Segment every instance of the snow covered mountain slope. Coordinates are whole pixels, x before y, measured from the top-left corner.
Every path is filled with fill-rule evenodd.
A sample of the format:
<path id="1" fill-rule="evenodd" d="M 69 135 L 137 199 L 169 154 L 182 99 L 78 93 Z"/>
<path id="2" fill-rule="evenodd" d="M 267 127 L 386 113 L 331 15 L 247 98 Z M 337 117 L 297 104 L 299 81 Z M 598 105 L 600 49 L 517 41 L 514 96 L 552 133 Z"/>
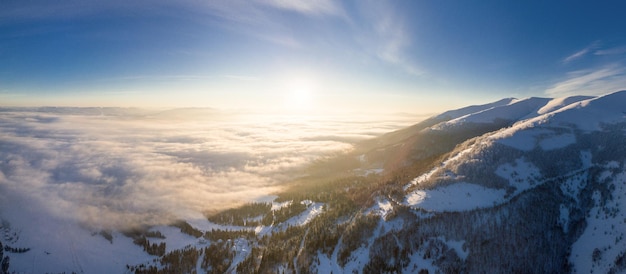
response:
<path id="1" fill-rule="evenodd" d="M 356 151 L 361 154 L 360 159 L 369 168 L 382 168 L 386 170 L 392 170 L 416 160 L 428 159 L 448 152 L 458 144 L 466 140 L 513 124 L 524 117 L 535 115 L 538 110 L 547 103 L 550 99 L 538 98 L 532 98 L 520 100 L 512 98 L 507 98 L 492 103 L 453 110 L 432 117 L 410 127 L 386 134 L 377 138 L 363 142 L 357 146 Z"/>
<path id="2" fill-rule="evenodd" d="M 568 100 L 551 100 L 536 117 L 519 121 L 512 126 L 483 135 L 458 145 L 445 160 L 428 172 L 414 179 L 406 186 L 407 192 L 402 204 L 421 212 L 428 212 L 430 217 L 416 222 L 438 223 L 434 227 L 446 224 L 441 234 L 454 239 L 465 241 L 469 254 L 466 259 L 453 264 L 469 272 L 516 272 L 520 271 L 543 272 L 620 273 L 626 270 L 626 202 L 626 110 L 626 90 L 595 98 L 575 98 L 571 104 L 560 103 Z M 431 233 L 423 226 L 411 232 L 426 237 Z M 482 256 L 494 256 L 491 262 L 486 262 Z M 516 253 L 506 257 L 496 251 Z M 462 231 L 461 223 L 469 226 Z M 522 245 L 522 249 L 511 249 Z M 440 267 L 450 267 L 442 263 Z"/>
<path id="3" fill-rule="evenodd" d="M 413 136 L 423 130 L 437 124 L 459 118 L 460 117 L 479 112 L 507 105 L 516 100 L 513 98 L 506 98 L 491 103 L 480 105 L 475 105 L 453 110 L 447 111 L 429 118 L 421 122 L 409 127 L 385 134 L 383 136 L 364 142 L 364 146 L 371 149 L 372 146 L 377 147 L 382 147 L 395 144 Z"/>
<path id="4" fill-rule="evenodd" d="M 579 96 L 553 99 L 539 98 L 513 100 L 506 104 L 484 109 L 422 128 L 419 132 L 396 143 L 378 148 L 376 152 L 389 154 L 378 158 L 374 152 L 364 153 L 360 157 L 386 162 L 384 174 L 392 178 L 379 195 L 374 205 L 365 212 L 381 216 L 384 220 L 371 236 L 364 242 L 368 247 L 355 250 L 341 269 L 347 273 L 355 269 L 365 272 L 393 271 L 414 273 L 422 271 L 452 273 L 507 273 L 526 272 L 623 273 L 626 269 L 626 192 L 626 90 L 598 97 Z M 388 162 L 403 159 L 392 166 Z M 394 188 L 394 184 L 402 184 L 402 189 Z M 361 268 L 352 265 L 362 261 Z"/>
<path id="5" fill-rule="evenodd" d="M 429 119 L 434 120 L 447 121 L 471 114 L 481 112 L 492 109 L 497 108 L 508 105 L 518 100 L 514 98 L 505 98 L 491 103 L 480 105 L 471 106 L 465 107 L 459 109 L 447 111 L 441 114 L 439 114 Z"/>
<path id="6" fill-rule="evenodd" d="M 438 129 L 445 129 L 469 123 L 492 123 L 498 120 L 510 122 L 533 116 L 537 113 L 539 109 L 546 105 L 551 100 L 547 98 L 538 98 L 534 97 L 520 100 L 512 100 L 509 104 L 495 107 L 463 116 L 457 118 L 438 125 L 433 128 Z"/>
<path id="7" fill-rule="evenodd" d="M 205 216 L 199 216 L 170 225 L 145 227 L 125 232 L 92 230 L 30 210 L 28 219 L 0 209 L 0 215 L 13 222 L 2 222 L 0 238 L 5 247 L 0 255 L 9 272 L 158 273 L 331 273 L 626 273 L 626 90 L 596 97 L 505 99 L 489 104 L 445 112 L 406 129 L 390 133 L 361 144 L 351 153 L 313 165 L 303 177 L 275 197 Z M 4 197 L 0 190 L 0 205 L 32 207 L 17 197 Z M 64 228 L 67 233 L 58 235 L 47 230 Z"/>
<path id="8" fill-rule="evenodd" d="M 540 109 L 537 113 L 541 115 L 542 114 L 548 113 L 554 111 L 571 104 L 580 101 L 595 98 L 592 96 L 570 96 L 572 97 L 567 97 L 557 98 L 553 99 Z"/>

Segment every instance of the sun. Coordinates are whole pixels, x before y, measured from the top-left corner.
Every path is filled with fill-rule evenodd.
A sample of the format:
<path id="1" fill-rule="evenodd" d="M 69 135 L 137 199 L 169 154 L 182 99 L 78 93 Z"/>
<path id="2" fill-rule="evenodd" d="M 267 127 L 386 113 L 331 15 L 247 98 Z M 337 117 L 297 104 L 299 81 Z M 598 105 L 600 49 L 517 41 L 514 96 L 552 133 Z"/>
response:
<path id="1" fill-rule="evenodd" d="M 295 78 L 288 82 L 286 86 L 284 97 L 284 109 L 291 111 L 309 111 L 313 109 L 314 105 L 314 93 L 315 87 L 314 83 L 310 80 L 305 78 Z"/>
<path id="2" fill-rule="evenodd" d="M 306 88 L 299 88 L 293 90 L 289 92 L 286 99 L 286 103 L 291 106 L 297 108 L 307 108 L 311 107 L 312 103 L 312 95 L 310 90 Z"/>

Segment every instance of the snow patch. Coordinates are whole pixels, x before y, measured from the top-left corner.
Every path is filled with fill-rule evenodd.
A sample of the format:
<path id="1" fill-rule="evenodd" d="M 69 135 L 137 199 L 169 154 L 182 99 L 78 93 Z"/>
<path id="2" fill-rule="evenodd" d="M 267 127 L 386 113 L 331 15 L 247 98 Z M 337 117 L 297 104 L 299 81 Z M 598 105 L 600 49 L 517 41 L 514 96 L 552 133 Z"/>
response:
<path id="1" fill-rule="evenodd" d="M 344 271 L 339 273 L 355 273 L 352 271 L 358 271 L 362 269 L 370 260 L 370 253 L 369 248 L 362 246 L 352 252 L 344 268 Z M 367 246 L 371 245 L 372 239 L 370 239 L 370 244 Z M 334 256 L 335 260 L 338 257 Z M 337 254 L 332 254 L 335 255 Z"/>
<path id="2" fill-rule="evenodd" d="M 40 207 L 29 204 L 24 204 L 24 199 L 0 195 L 0 209 L 2 209 L 2 231 L 11 238 L 10 245 L 17 248 L 31 248 L 26 253 L 16 253 L 4 252 L 5 256 L 10 256 L 10 272 L 23 273 L 109 273 L 123 273 L 126 269 L 126 264 L 138 264 L 150 261 L 155 257 L 147 254 L 129 238 L 117 232 L 110 233 L 112 241 L 106 239 L 96 231 L 92 231 L 77 224 L 72 220 L 65 220 L 36 209 Z M 7 210 L 18 206 L 21 210 Z M 5 236 L 3 243 L 9 242 Z"/>
<path id="3" fill-rule="evenodd" d="M 523 130 L 519 127 L 514 127 L 502 130 L 496 133 L 491 135 L 490 138 L 498 142 L 498 143 L 524 151 L 530 151 L 536 147 L 537 143 L 537 136 L 539 135 L 552 133 L 552 131 L 544 129 L 527 129 Z"/>
<path id="4" fill-rule="evenodd" d="M 611 184 L 615 187 L 611 197 L 603 197 L 599 191 L 594 191 L 592 198 L 594 202 L 594 206 L 588 213 L 586 220 L 587 226 L 579 238 L 572 246 L 572 250 L 569 259 L 570 263 L 572 263 L 574 272 L 581 273 L 609 273 L 612 267 L 620 255 L 626 254 L 626 202 L 626 171 L 622 171 L 621 173 L 612 175 L 613 179 Z"/>
<path id="5" fill-rule="evenodd" d="M 337 261 L 330 258 L 326 254 L 319 252 L 318 251 L 317 256 L 319 263 L 313 266 L 313 269 L 318 273 L 344 273 L 343 268 L 342 268 L 338 265 Z"/>
<path id="6" fill-rule="evenodd" d="M 504 201 L 505 191 L 501 189 L 493 189 L 469 183 L 462 182 L 430 190 L 417 190 L 407 195 L 405 199 L 405 203 L 411 206 L 431 211 L 461 211 L 472 210 L 478 208 L 485 208 Z"/>
<path id="7" fill-rule="evenodd" d="M 570 213 L 569 209 L 566 205 L 562 204 L 560 204 L 559 211 L 560 213 L 558 222 L 561 226 L 564 233 L 568 233 L 569 225 L 569 219 Z"/>
<path id="8" fill-rule="evenodd" d="M 295 216 L 280 224 L 281 227 L 294 226 L 301 226 L 306 224 L 312 220 L 317 216 L 322 213 L 323 209 L 324 203 L 315 202 L 307 201 L 310 203 L 305 203 L 305 201 L 301 201 L 309 207 L 303 212 L 296 216 Z"/>
<path id="9" fill-rule="evenodd" d="M 516 193 L 519 193 L 525 190 L 535 186 L 538 184 L 538 180 L 541 176 L 540 170 L 533 164 L 527 161 L 523 158 L 517 158 L 513 164 L 509 163 L 504 164 L 499 166 L 495 171 L 496 175 L 508 180 L 510 185 L 516 188 Z"/>
<path id="10" fill-rule="evenodd" d="M 292 203 L 291 199 L 290 201 L 280 202 L 272 202 L 271 210 L 274 211 L 279 210 L 292 204 Z"/>
<path id="11" fill-rule="evenodd" d="M 439 273 L 439 268 L 434 265 L 434 259 L 425 259 L 425 256 L 420 252 L 413 252 L 409 257 L 409 265 L 404 268 L 402 272 L 405 273 L 418 273 L 423 270 L 425 270 L 429 273 Z"/>
<path id="12" fill-rule="evenodd" d="M 182 233 L 178 227 L 168 226 L 156 226 L 151 229 L 151 231 L 158 231 L 162 233 L 165 237 L 165 239 L 155 239 L 151 238 L 149 239 L 151 243 L 156 243 L 158 244 L 162 242 L 166 242 L 166 253 L 176 250 L 182 249 L 187 246 L 194 246 L 202 248 L 208 244 L 204 238 L 197 238 L 187 234 Z"/>
<path id="13" fill-rule="evenodd" d="M 385 199 L 376 199 L 376 203 L 369 210 L 369 212 L 379 215 L 384 219 L 388 214 L 390 212 L 393 210 L 393 206 L 389 200 Z"/>
<path id="14" fill-rule="evenodd" d="M 307 209 L 295 216 L 290 218 L 284 222 L 273 226 L 257 226 L 254 230 L 256 235 L 261 236 L 269 234 L 276 231 L 281 231 L 286 229 L 290 226 L 302 226 L 306 224 L 323 212 L 324 203 L 315 202 L 308 200 L 304 200 L 300 202 L 308 207 Z M 291 203 L 291 201 L 288 202 Z"/>
<path id="15" fill-rule="evenodd" d="M 560 187 L 562 193 L 572 198 L 577 202 L 579 201 L 579 197 L 580 191 L 586 187 L 587 183 L 586 179 L 588 175 L 587 171 L 582 173 L 574 176 L 569 176 L 566 181 L 562 183 L 559 187 Z"/>
<path id="16" fill-rule="evenodd" d="M 425 173 L 415 178 L 408 183 L 404 188 L 405 191 L 409 189 L 411 186 L 418 185 L 424 182 L 430 178 L 435 172 L 439 170 L 439 167 L 436 167 Z"/>
<path id="17" fill-rule="evenodd" d="M 442 162 L 439 166 L 432 169 L 430 171 L 419 176 L 410 181 L 404 188 L 405 191 L 409 189 L 411 186 L 418 185 L 426 181 L 432 177 L 432 175 L 450 163 L 457 161 L 466 154 L 473 150 L 474 145 L 460 152 Z M 454 177 L 457 175 L 448 171 L 445 175 L 447 175 L 450 177 Z"/>
<path id="18" fill-rule="evenodd" d="M 565 133 L 567 134 L 554 135 L 547 138 L 542 139 L 539 143 L 539 145 L 543 150 L 547 151 L 566 147 L 567 146 L 576 143 L 576 138 L 573 134 L 569 133 Z"/>
<path id="19" fill-rule="evenodd" d="M 231 263 L 231 267 L 225 272 L 230 273 L 235 273 L 236 268 L 241 262 L 247 258 L 252 248 L 250 246 L 249 242 L 243 238 L 239 238 L 234 240 L 233 251 L 235 251 L 235 255 Z"/>
<path id="20" fill-rule="evenodd" d="M 469 254 L 469 250 L 466 248 L 464 240 L 459 241 L 451 240 L 447 240 L 443 237 L 440 237 L 441 240 L 446 243 L 446 245 L 454 250 L 455 250 L 456 254 L 463 260 L 465 260 Z"/>
<path id="21" fill-rule="evenodd" d="M 587 169 L 591 167 L 592 165 L 592 153 L 589 151 L 581 151 L 580 154 L 580 158 L 582 163 L 583 169 Z"/>
<path id="22" fill-rule="evenodd" d="M 404 220 L 401 218 L 394 218 L 394 219 L 381 222 L 381 230 L 384 231 L 399 231 L 403 228 L 404 224 Z"/>

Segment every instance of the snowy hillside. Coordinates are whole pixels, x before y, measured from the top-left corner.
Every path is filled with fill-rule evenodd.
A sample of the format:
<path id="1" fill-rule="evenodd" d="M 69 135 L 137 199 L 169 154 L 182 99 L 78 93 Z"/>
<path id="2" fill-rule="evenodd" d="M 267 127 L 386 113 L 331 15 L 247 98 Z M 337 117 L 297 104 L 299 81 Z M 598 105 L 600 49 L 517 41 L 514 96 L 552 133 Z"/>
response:
<path id="1" fill-rule="evenodd" d="M 482 112 L 501 107 L 509 105 L 518 100 L 514 98 L 505 98 L 498 101 L 486 104 L 480 105 L 470 106 L 454 110 L 447 111 L 441 114 L 435 116 L 430 119 L 435 120 L 446 121 L 451 120 L 468 115 Z"/>
<path id="2" fill-rule="evenodd" d="M 494 107 L 480 111 L 465 115 L 435 126 L 436 129 L 444 129 L 462 124 L 471 123 L 492 123 L 498 120 L 507 121 L 516 121 L 526 117 L 531 117 L 551 100 L 547 98 L 527 98 L 529 99 L 513 100 L 508 104 Z"/>
<path id="3" fill-rule="evenodd" d="M 493 103 L 448 111 L 410 127 L 360 143 L 351 152 L 311 164 L 304 175 L 292 181 L 275 196 L 265 196 L 236 208 L 187 215 L 184 220 L 117 231 L 83 226 L 71 219 L 46 215 L 19 197 L 0 196 L 2 263 L 5 272 L 32 273 L 50 272 L 105 273 L 331 273 L 625 273 L 626 266 L 626 90 L 597 97 L 504 99 Z"/>
<path id="4" fill-rule="evenodd" d="M 551 269 L 557 272 L 565 270 L 582 273 L 598 272 L 604 273 L 625 271 L 626 241 L 622 239 L 626 233 L 626 205 L 622 201 L 626 199 L 626 179 L 626 90 L 595 98 L 580 97 L 550 100 L 531 118 L 517 121 L 514 125 L 479 137 L 459 145 L 446 160 L 428 172 L 411 181 L 406 187 L 409 191 L 402 203 L 415 210 L 430 212 L 463 212 L 462 216 L 488 215 L 487 224 L 493 217 L 496 225 L 508 229 L 514 229 L 502 223 L 501 217 L 510 218 L 539 207 L 543 210 L 537 215 L 527 215 L 530 219 L 545 219 L 548 223 L 534 224 L 530 228 L 528 224 L 510 231 L 524 238 L 538 236 L 523 229 L 538 230 L 551 235 L 544 240 L 556 246 L 564 245 L 546 250 L 535 250 L 561 263 L 554 265 L 548 261 L 544 261 L 546 268 L 527 268 L 544 271 Z M 491 235 L 481 235 L 484 231 L 469 233 L 451 233 L 469 242 L 468 237 L 495 237 Z M 521 201 L 543 196 L 545 200 L 533 205 L 527 205 Z M 506 266 L 512 271 L 524 269 L 519 261 Z M 450 223 L 458 223 L 458 217 L 440 214 L 441 219 L 450 219 Z M 476 267 L 470 270 L 501 269 L 504 265 L 493 268 Z M 504 243 L 515 245 L 518 240 L 507 238 Z M 502 117 L 501 113 L 495 113 L 493 117 Z M 470 259 L 473 245 L 469 245 Z"/>

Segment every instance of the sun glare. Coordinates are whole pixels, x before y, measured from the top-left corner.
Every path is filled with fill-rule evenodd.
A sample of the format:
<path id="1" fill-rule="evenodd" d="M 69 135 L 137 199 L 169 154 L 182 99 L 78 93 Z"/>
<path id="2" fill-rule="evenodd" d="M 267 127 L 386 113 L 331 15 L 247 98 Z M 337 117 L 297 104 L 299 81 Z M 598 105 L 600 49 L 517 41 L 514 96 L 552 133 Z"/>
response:
<path id="1" fill-rule="evenodd" d="M 314 105 L 314 92 L 315 88 L 312 81 L 304 78 L 297 78 L 290 80 L 286 87 L 284 98 L 284 109 L 291 111 L 309 111 L 313 109 Z"/>

